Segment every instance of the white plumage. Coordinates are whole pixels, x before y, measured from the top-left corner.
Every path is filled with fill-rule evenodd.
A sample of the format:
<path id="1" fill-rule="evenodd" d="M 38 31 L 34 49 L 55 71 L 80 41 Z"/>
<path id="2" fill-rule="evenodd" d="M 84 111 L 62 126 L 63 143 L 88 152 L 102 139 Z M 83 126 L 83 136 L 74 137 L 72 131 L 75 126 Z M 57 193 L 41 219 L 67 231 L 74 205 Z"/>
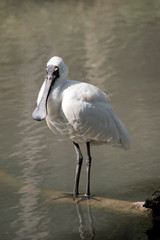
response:
<path id="1" fill-rule="evenodd" d="M 68 72 L 68 67 L 64 63 L 62 59 L 58 57 L 52 57 L 47 64 L 47 69 L 51 66 L 58 67 L 59 72 L 58 76 L 52 85 L 47 99 L 47 107 L 46 120 L 49 127 L 53 132 L 59 132 L 68 137 L 76 143 L 87 142 L 96 144 L 100 144 L 105 143 L 115 145 L 127 149 L 129 148 L 130 140 L 127 131 L 125 127 L 115 114 L 112 108 L 109 104 L 107 95 L 100 90 L 96 87 L 90 84 L 82 82 L 70 80 L 67 80 Z M 45 89 L 46 83 L 46 79 L 42 86 L 38 96 L 37 105 L 40 107 Z M 33 116 L 36 120 L 43 120 L 41 119 L 37 119 Z"/>
<path id="2" fill-rule="evenodd" d="M 100 143 L 108 143 L 123 147 L 123 148 L 128 149 L 129 147 L 129 138 L 125 126 L 121 122 L 116 116 L 114 111 L 108 103 L 107 95 L 101 91 L 96 87 L 90 84 L 71 80 L 67 80 L 68 69 L 61 58 L 57 57 L 52 57 L 47 64 L 47 66 L 52 65 L 58 66 L 61 72 L 60 76 L 56 81 L 51 90 L 50 93 L 47 104 L 47 108 L 48 114 L 46 118 L 47 123 L 49 127 L 53 132 L 58 131 L 63 134 L 67 136 L 76 142 L 88 142 L 88 141 L 99 144 Z M 45 81 L 40 91 L 38 98 L 37 105 L 40 101 L 44 90 Z"/>

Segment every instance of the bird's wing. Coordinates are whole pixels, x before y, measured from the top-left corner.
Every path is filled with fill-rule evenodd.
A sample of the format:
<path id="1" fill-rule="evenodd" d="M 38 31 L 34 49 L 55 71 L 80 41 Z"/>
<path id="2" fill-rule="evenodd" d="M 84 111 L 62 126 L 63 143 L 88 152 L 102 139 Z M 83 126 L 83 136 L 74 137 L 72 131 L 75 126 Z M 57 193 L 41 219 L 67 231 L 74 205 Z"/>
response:
<path id="1" fill-rule="evenodd" d="M 96 143 L 110 143 L 114 144 L 121 145 L 125 148 L 128 148 L 129 142 L 129 138 L 126 129 L 119 119 L 116 116 L 113 110 L 107 101 L 105 94 L 98 89 L 98 88 L 86 83 L 82 83 L 80 84 L 71 86 L 63 92 L 62 105 L 62 111 L 69 123 L 73 126 L 74 132 L 72 132 L 73 139 L 78 139 L 82 141 L 92 141 Z"/>

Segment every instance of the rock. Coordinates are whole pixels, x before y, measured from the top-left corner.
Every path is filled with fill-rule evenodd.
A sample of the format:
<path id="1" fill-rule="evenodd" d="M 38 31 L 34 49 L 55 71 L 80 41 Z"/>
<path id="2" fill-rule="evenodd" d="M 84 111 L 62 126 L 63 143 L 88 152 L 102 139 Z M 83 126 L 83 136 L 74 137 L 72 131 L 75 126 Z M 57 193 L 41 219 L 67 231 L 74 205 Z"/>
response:
<path id="1" fill-rule="evenodd" d="M 147 199 L 146 200 L 143 206 L 146 208 L 152 209 L 152 216 L 154 221 L 158 221 L 160 224 L 160 187 L 152 194 L 151 198 Z"/>

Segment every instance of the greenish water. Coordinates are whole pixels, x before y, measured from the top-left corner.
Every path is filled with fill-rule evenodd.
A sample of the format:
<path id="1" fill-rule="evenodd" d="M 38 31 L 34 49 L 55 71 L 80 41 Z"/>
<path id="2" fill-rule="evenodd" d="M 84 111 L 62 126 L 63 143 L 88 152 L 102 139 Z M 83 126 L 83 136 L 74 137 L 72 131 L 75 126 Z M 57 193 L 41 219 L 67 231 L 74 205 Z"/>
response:
<path id="1" fill-rule="evenodd" d="M 137 218 L 130 213 L 119 213 L 110 209 L 101 208 L 101 202 L 98 207 L 78 204 L 71 199 L 71 203 L 49 200 L 48 191 L 55 198 L 57 192 L 68 193 L 72 191 L 75 167 L 75 152 L 70 140 L 61 141 L 49 131 L 45 122 L 37 122 L 32 119 L 31 115 L 35 107 L 36 98 L 45 76 L 45 69 L 46 63 L 54 54 L 62 57 L 69 68 L 69 78 L 90 83 L 97 86 L 110 95 L 110 103 L 127 128 L 132 141 L 130 150 L 126 151 L 110 147 L 105 145 L 91 148 L 93 159 L 91 181 L 91 189 L 94 196 L 129 201 L 144 201 L 160 184 L 160 165 L 159 161 L 160 149 L 159 145 L 160 137 L 159 131 L 160 127 L 160 66 L 160 1 L 145 0 L 141 1 L 118 0 L 82 1 L 36 1 L 1 0 L 0 5 L 0 75 L 1 87 L 0 91 L 1 127 L 0 138 L 1 142 L 0 167 L 0 239 L 7 240 L 28 240 L 91 239 L 123 239 L 148 239 L 146 232 L 151 226 L 150 220 L 142 217 Z M 82 194 L 85 190 L 85 165 L 82 170 L 80 190 Z M 82 150 L 86 155 L 86 150 L 82 145 Z"/>

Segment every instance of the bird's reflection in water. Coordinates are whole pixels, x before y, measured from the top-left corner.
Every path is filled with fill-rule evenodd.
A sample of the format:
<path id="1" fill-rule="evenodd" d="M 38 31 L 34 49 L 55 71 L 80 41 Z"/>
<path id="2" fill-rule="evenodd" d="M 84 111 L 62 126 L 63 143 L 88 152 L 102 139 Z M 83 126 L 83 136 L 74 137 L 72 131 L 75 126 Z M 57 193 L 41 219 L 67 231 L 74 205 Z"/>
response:
<path id="1" fill-rule="evenodd" d="M 80 238 L 83 239 L 87 239 L 94 240 L 95 236 L 95 230 L 93 218 L 90 204 L 90 200 L 88 199 L 86 199 L 86 204 L 87 210 L 82 208 L 81 205 L 81 201 L 83 200 L 77 201 L 75 201 L 77 211 L 79 222 L 79 228 Z M 86 212 L 87 212 L 87 216 L 88 218 L 87 223 L 88 221 L 88 226 L 87 226 L 85 217 L 84 217 Z M 83 211 L 85 210 L 85 212 Z"/>

